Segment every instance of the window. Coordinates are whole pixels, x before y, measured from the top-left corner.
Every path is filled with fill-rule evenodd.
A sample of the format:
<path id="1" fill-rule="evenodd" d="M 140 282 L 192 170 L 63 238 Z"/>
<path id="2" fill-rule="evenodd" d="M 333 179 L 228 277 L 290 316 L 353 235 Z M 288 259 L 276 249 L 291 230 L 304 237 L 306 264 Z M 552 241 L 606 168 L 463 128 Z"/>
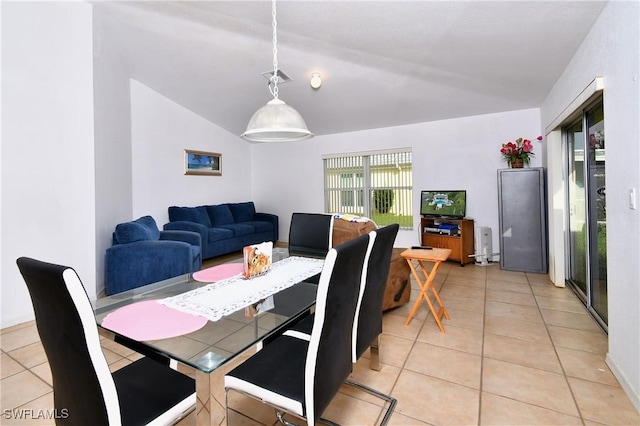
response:
<path id="1" fill-rule="evenodd" d="M 412 153 L 409 149 L 394 151 L 381 151 L 365 153 L 324 156 L 325 192 L 325 211 L 332 213 L 347 213 L 369 217 L 381 227 L 393 223 L 399 223 L 402 229 L 412 229 L 413 225 L 412 208 Z"/>

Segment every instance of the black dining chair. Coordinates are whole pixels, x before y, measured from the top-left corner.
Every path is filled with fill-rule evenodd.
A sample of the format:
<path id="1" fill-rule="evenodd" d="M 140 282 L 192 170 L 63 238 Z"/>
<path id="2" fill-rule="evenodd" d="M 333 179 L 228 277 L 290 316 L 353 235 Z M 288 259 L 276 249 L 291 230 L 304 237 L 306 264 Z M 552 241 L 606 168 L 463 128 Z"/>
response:
<path id="1" fill-rule="evenodd" d="M 382 332 L 382 307 L 386 284 L 388 277 L 393 247 L 399 228 L 399 224 L 391 224 L 370 233 L 373 239 L 373 246 L 366 267 L 363 272 L 365 285 L 361 289 L 354 324 L 353 355 L 352 359 L 354 363 L 370 348 L 370 360 L 371 368 L 378 371 L 380 370 L 379 356 L 380 336 Z M 389 404 L 380 424 L 385 425 L 394 411 L 397 401 L 394 397 L 355 381 L 348 379 L 344 383 L 358 388 L 384 400 Z M 314 315 L 310 315 L 285 332 L 284 335 L 306 338 L 313 326 Z"/>
<path id="2" fill-rule="evenodd" d="M 305 419 L 310 426 L 315 424 L 352 371 L 352 334 L 354 318 L 362 279 L 362 272 L 371 248 L 370 235 L 364 235 L 329 250 L 319 280 L 316 303 L 315 319 L 310 335 L 306 338 L 279 336 L 243 363 L 225 375 L 224 381 L 227 400 L 227 420 L 228 416 L 228 393 L 233 390 L 254 398 L 274 407 L 279 419 L 283 421 L 283 412 Z"/>
<path id="3" fill-rule="evenodd" d="M 299 213 L 297 212 L 292 214 L 289 235 L 289 256 L 301 256 L 324 257 L 332 247 L 333 225 L 334 219 L 333 215 L 316 213 Z"/>
<path id="4" fill-rule="evenodd" d="M 75 270 L 69 267 L 43 262 L 22 256 L 16 262 L 25 281 L 32 300 L 38 332 L 51 369 L 54 395 L 54 407 L 58 415 L 57 424 L 70 425 L 142 425 L 149 424 L 162 425 L 175 423 L 196 408 L 195 381 L 159 362 L 148 358 L 142 358 L 112 373 L 103 354 L 93 310 L 85 290 Z"/>

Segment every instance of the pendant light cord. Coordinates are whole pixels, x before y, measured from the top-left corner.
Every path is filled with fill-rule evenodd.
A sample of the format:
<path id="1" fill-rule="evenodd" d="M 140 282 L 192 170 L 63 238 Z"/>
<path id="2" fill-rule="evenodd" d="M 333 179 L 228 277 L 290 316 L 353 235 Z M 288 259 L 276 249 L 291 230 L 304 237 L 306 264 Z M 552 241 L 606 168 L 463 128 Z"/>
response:
<path id="1" fill-rule="evenodd" d="M 278 99 L 278 71 L 277 48 L 277 31 L 276 8 L 276 0 L 272 0 L 272 17 L 273 39 L 273 63 L 274 71 L 270 82 L 274 85 L 269 84 L 269 89 L 271 93 L 274 97 L 274 99 Z"/>

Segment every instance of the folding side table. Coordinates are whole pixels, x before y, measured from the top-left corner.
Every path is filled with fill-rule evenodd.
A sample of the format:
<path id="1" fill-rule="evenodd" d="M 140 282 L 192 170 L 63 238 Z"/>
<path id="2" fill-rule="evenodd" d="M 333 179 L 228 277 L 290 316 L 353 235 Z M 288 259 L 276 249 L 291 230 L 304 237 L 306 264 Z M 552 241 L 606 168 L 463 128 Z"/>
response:
<path id="1" fill-rule="evenodd" d="M 412 318 L 418 310 L 423 299 L 428 305 L 441 332 L 445 331 L 441 321 L 443 315 L 446 319 L 450 319 L 449 315 L 444 305 L 441 300 L 433 282 L 441 263 L 447 260 L 451 253 L 451 249 L 434 248 L 430 249 L 408 249 L 402 252 L 401 256 L 406 259 L 414 276 L 420 287 L 420 293 L 415 303 L 405 322 L 405 326 L 409 324 Z M 429 297 L 429 289 L 432 292 L 439 307 L 438 311 L 436 311 L 434 305 Z M 434 264 L 429 272 L 423 262 L 431 262 Z M 416 261 L 422 273 L 422 279 L 413 261 Z"/>

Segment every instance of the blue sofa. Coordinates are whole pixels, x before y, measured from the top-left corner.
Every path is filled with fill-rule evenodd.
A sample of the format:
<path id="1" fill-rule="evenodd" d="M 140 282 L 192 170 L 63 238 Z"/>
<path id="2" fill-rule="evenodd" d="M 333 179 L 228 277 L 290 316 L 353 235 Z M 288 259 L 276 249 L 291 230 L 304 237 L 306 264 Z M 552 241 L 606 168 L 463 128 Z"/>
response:
<path id="1" fill-rule="evenodd" d="M 242 203 L 229 203 L 217 205 L 206 205 L 195 207 L 182 207 L 172 206 L 168 208 L 169 220 L 170 222 L 164 225 L 163 230 L 177 230 L 197 232 L 201 236 L 202 246 L 202 258 L 206 259 L 241 250 L 244 246 L 269 241 L 276 242 L 278 237 L 278 216 L 266 213 L 256 213 L 254 202 L 244 202 Z"/>
<path id="2" fill-rule="evenodd" d="M 113 235 L 113 246 L 106 250 L 105 269 L 105 280 L 106 294 L 111 295 L 173 277 L 194 272 L 200 269 L 202 261 L 200 235 L 194 232 L 174 231 L 159 231 L 155 221 L 151 216 L 144 216 L 134 221 L 118 224 Z"/>

